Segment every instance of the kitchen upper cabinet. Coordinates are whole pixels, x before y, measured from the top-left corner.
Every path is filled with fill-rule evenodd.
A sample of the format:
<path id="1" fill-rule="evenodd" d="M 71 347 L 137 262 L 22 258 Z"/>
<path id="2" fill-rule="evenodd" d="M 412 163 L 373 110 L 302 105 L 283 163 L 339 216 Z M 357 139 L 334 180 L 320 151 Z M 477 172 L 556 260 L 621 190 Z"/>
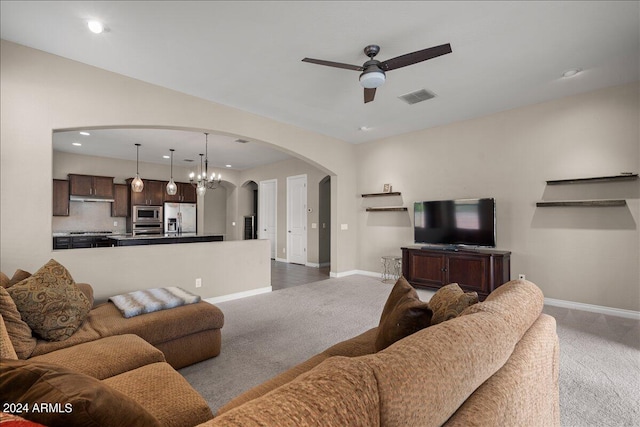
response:
<path id="1" fill-rule="evenodd" d="M 129 191 L 130 187 L 125 184 L 114 184 L 114 201 L 111 205 L 111 217 L 126 217 L 130 216 L 129 201 Z"/>
<path id="2" fill-rule="evenodd" d="M 113 177 L 83 175 L 69 174 L 70 191 L 70 195 L 75 196 L 91 196 L 109 198 L 114 198 Z"/>
<path id="3" fill-rule="evenodd" d="M 143 180 L 144 187 L 142 192 L 138 193 L 131 191 L 130 193 L 131 201 L 131 205 L 140 205 L 159 206 L 164 203 L 165 193 L 165 184 L 163 181 L 147 180 Z M 127 183 L 129 186 L 133 178 L 128 178 Z"/>
<path id="4" fill-rule="evenodd" d="M 189 183 L 176 183 L 177 187 L 177 193 L 174 195 L 168 195 L 165 191 L 164 201 L 169 202 L 196 203 L 197 201 L 196 189 Z"/>
<path id="5" fill-rule="evenodd" d="M 61 180 L 53 179 L 53 216 L 69 216 L 69 208 L 70 204 L 69 197 L 69 181 L 65 180 Z"/>

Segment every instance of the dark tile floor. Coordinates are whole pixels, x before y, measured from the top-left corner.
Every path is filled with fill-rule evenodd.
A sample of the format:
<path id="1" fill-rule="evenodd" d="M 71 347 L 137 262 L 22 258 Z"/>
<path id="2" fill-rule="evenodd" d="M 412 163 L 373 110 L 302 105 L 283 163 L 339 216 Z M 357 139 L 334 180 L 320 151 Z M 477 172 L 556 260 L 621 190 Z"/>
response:
<path id="1" fill-rule="evenodd" d="M 329 278 L 330 267 L 324 267 L 320 268 L 310 267 L 271 260 L 271 283 L 273 291 L 277 290 L 314 282 Z"/>

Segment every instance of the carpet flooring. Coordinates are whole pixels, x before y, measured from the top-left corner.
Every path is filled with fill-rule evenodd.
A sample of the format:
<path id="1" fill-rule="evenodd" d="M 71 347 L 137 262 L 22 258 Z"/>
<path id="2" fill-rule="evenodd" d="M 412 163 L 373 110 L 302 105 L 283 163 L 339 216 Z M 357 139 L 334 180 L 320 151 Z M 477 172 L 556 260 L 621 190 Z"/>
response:
<path id="1" fill-rule="evenodd" d="M 205 399 L 214 412 L 235 396 L 322 351 L 333 344 L 352 337 L 377 325 L 382 308 L 392 286 L 375 278 L 356 275 L 342 278 L 333 278 L 246 298 L 216 304 L 225 313 L 225 324 L 222 330 L 222 352 L 218 357 L 181 369 L 180 372 Z M 615 426 L 640 426 L 640 402 L 637 394 L 640 389 L 640 321 L 553 307 L 545 307 L 545 312 L 557 318 L 560 341 L 560 393 L 561 425 L 568 427 Z M 427 301 L 434 293 L 420 290 L 420 299 Z"/>

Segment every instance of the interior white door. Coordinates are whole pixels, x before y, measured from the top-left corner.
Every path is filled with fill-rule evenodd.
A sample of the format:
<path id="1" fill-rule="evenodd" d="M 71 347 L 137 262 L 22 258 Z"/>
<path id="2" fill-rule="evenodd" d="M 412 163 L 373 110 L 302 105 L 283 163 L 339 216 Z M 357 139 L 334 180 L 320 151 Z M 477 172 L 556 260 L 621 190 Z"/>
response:
<path id="1" fill-rule="evenodd" d="M 277 179 L 272 180 L 260 181 L 258 195 L 259 202 L 258 227 L 258 237 L 261 239 L 266 239 L 270 240 L 271 252 L 271 258 L 276 259 L 277 214 Z"/>
<path id="2" fill-rule="evenodd" d="M 298 176 L 287 177 L 287 242 L 288 262 L 306 265 L 307 259 L 307 175 L 300 175 Z"/>

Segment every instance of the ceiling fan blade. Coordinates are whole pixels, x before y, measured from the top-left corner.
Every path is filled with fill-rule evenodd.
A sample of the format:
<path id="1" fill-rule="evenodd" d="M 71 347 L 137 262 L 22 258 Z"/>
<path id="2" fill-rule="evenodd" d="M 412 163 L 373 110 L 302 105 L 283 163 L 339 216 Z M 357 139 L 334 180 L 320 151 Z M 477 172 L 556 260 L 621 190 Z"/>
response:
<path id="1" fill-rule="evenodd" d="M 302 61 L 316 64 L 345 69 L 357 71 L 362 71 L 365 69 L 361 66 L 359 66 L 348 64 L 329 61 L 310 58 L 304 58 Z"/>
<path id="2" fill-rule="evenodd" d="M 384 61 L 380 64 L 380 68 L 384 71 L 392 70 L 414 64 L 453 52 L 449 43 L 447 44 L 445 44 L 429 48 L 403 55 Z"/>
<path id="3" fill-rule="evenodd" d="M 364 103 L 367 103 L 373 101 L 375 96 L 376 90 L 376 88 L 365 88 L 364 91 Z"/>

